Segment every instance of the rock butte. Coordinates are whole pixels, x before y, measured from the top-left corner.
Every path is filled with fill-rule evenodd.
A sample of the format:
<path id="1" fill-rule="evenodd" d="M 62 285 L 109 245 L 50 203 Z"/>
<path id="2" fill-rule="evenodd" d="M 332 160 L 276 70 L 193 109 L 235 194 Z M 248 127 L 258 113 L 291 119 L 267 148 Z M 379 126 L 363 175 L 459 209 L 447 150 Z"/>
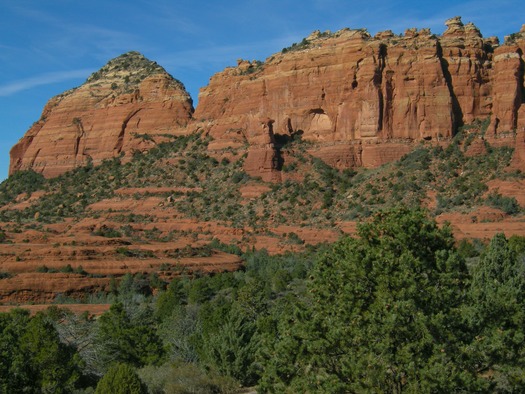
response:
<path id="1" fill-rule="evenodd" d="M 280 154 L 280 144 L 298 135 L 311 142 L 311 153 L 337 168 L 374 167 L 399 158 L 421 141 L 446 144 L 462 125 L 490 118 L 490 125 L 484 137 L 496 143 L 515 146 L 514 165 L 525 169 L 525 89 L 524 78 L 525 24 L 520 32 L 508 35 L 500 46 L 497 38 L 484 38 L 472 23 L 464 25 L 458 16 L 445 21 L 447 28 L 441 36 L 433 35 L 429 29 L 409 29 L 401 36 L 388 31 L 371 36 L 364 30 L 344 29 L 335 33 L 314 32 L 302 42 L 270 57 L 263 63 L 240 60 L 237 65 L 214 75 L 207 86 L 201 89 L 198 106 L 194 112 L 191 99 L 181 83 L 175 80 L 159 66 L 134 51 L 116 58 L 90 77 L 84 85 L 51 99 L 45 107 L 41 118 L 11 150 L 10 172 L 31 168 L 51 178 L 77 166 L 121 155 L 128 156 L 135 150 L 147 150 L 154 142 L 140 135 L 188 134 L 200 129 L 214 137 L 208 149 L 216 156 L 230 148 L 246 149 L 245 171 L 266 181 L 280 181 L 284 159 Z"/>
<path id="2" fill-rule="evenodd" d="M 11 150 L 10 174 L 18 170 L 31 168 L 47 177 L 53 177 L 88 163 L 99 164 L 102 160 L 122 155 L 131 155 L 134 150 L 146 150 L 154 144 L 149 138 L 139 138 L 146 134 L 174 134 L 178 128 L 185 127 L 191 118 L 193 111 L 192 100 L 182 84 L 167 73 L 163 68 L 136 52 L 130 52 L 112 60 L 100 70 L 91 75 L 82 86 L 65 92 L 51 99 L 46 105 L 40 118 Z"/>

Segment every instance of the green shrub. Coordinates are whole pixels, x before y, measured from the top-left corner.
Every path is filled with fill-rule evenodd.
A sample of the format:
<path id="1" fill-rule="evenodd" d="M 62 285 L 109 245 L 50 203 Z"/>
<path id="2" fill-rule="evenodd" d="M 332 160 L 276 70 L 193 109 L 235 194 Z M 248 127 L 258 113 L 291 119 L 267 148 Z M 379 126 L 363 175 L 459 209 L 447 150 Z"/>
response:
<path id="1" fill-rule="evenodd" d="M 519 255 L 525 253 L 525 236 L 513 235 L 508 239 L 509 247 L 512 249 Z"/>
<path id="2" fill-rule="evenodd" d="M 299 43 L 294 43 L 290 46 L 282 49 L 282 51 L 281 51 L 283 54 L 288 52 L 301 50 L 304 49 L 308 48 L 310 45 L 310 41 L 305 38 L 303 38 L 303 40 Z"/>
<path id="3" fill-rule="evenodd" d="M 116 253 L 127 257 L 142 258 L 151 258 L 155 257 L 154 253 L 150 250 L 134 249 L 130 249 L 126 247 L 120 247 L 116 249 Z"/>
<path id="4" fill-rule="evenodd" d="M 95 394 L 147 394 L 147 388 L 142 382 L 133 368 L 126 364 L 117 364 L 112 366 L 99 382 L 96 387 Z"/>
<path id="5" fill-rule="evenodd" d="M 293 232 L 289 232 L 287 236 L 289 242 L 293 244 L 296 244 L 301 245 L 305 243 L 305 241 L 299 237 L 296 233 Z"/>
<path id="6" fill-rule="evenodd" d="M 520 207 L 515 197 L 511 197 L 503 196 L 495 191 L 490 193 L 486 199 L 486 204 L 492 207 L 499 209 L 508 214 L 511 215 L 517 214 L 520 210 Z"/>
<path id="7" fill-rule="evenodd" d="M 13 275 L 12 274 L 8 272 L 0 271 L 0 279 L 7 279 L 13 277 Z"/>
<path id="8" fill-rule="evenodd" d="M 233 183 L 239 183 L 245 179 L 246 175 L 244 172 L 235 172 L 231 179 Z"/>
<path id="9" fill-rule="evenodd" d="M 122 236 L 122 234 L 117 230 L 110 227 L 105 226 L 101 226 L 99 229 L 93 232 L 93 235 L 105 237 L 110 238 L 118 238 Z"/>
<path id="10" fill-rule="evenodd" d="M 59 271 L 63 273 L 73 273 L 74 271 L 71 265 L 69 264 L 67 264 L 67 265 L 61 268 L 60 269 Z"/>
<path id="11" fill-rule="evenodd" d="M 178 394 L 195 393 L 199 394 L 212 393 L 233 393 L 238 392 L 238 383 L 230 378 L 221 376 L 213 371 L 205 371 L 196 364 L 178 362 L 174 364 L 166 364 L 159 367 L 149 366 L 145 367 L 138 371 L 139 376 L 146 384 L 150 393 L 169 393 Z"/>

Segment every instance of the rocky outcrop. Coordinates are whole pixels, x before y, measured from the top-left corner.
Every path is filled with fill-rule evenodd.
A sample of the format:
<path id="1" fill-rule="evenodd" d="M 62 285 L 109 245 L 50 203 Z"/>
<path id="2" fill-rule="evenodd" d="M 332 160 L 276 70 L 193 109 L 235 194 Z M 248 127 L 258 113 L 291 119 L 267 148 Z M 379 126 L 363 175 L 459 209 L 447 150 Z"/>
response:
<path id="1" fill-rule="evenodd" d="M 453 126 L 456 130 L 460 125 L 472 123 L 475 119 L 483 119 L 490 115 L 492 108 L 492 85 L 490 80 L 492 68 L 491 64 L 493 48 L 497 47 L 498 39 L 494 37 L 484 40 L 479 30 L 471 22 L 464 26 L 459 17 L 449 19 L 445 23 L 447 28 L 439 40 L 438 54 L 442 66 L 443 74 L 446 79 L 450 95 L 451 108 L 453 115 Z"/>
<path id="2" fill-rule="evenodd" d="M 413 143 L 423 140 L 441 143 L 450 139 L 462 125 L 492 116 L 492 133 L 514 131 L 525 119 L 519 116 L 523 100 L 523 53 L 525 42 L 522 32 L 513 35 L 500 47 L 497 38 L 483 38 L 479 30 L 471 23 L 464 25 L 458 16 L 445 21 L 447 28 L 441 37 L 434 35 L 427 29 L 409 29 L 401 36 L 388 31 L 379 33 L 373 38 L 364 30 L 345 29 L 335 33 L 315 32 L 302 42 L 268 58 L 264 63 L 239 61 L 237 67 L 228 68 L 212 77 L 208 86 L 201 90 L 195 118 L 207 121 L 200 125 L 215 138 L 209 149 L 219 150 L 229 147 L 251 146 L 245 169 L 252 174 L 263 168 L 266 174 L 279 170 L 283 163 L 278 160 L 279 142 L 298 134 L 315 145 L 311 152 L 335 167 L 344 168 L 355 166 L 373 167 L 398 158 L 412 149 Z M 271 119 L 272 131 L 277 143 L 267 144 L 263 152 L 260 145 L 256 154 L 252 153 L 256 140 L 266 133 L 260 126 L 261 119 Z"/>
<path id="3" fill-rule="evenodd" d="M 145 58 L 137 52 L 130 52 L 112 60 L 100 70 L 90 76 L 84 85 L 52 98 L 45 107 L 41 117 L 11 150 L 10 174 L 18 170 L 31 168 L 47 177 L 53 177 L 79 166 L 92 162 L 98 165 L 102 160 L 122 155 L 130 154 L 134 150 L 145 150 L 153 145 L 151 138 L 144 138 L 144 134 L 153 135 L 167 133 L 171 134 L 186 126 L 192 115 L 193 110 L 191 98 L 181 83 L 173 78 L 161 67 Z"/>
<path id="4" fill-rule="evenodd" d="M 276 142 L 273 130 L 273 125 L 274 121 L 271 119 L 260 119 L 260 129 L 253 133 L 250 133 L 249 138 L 250 143 L 247 156 L 244 165 L 244 169 L 249 175 L 256 176 L 260 176 L 264 181 L 277 182 L 281 180 L 280 172 L 282 165 L 282 160 L 276 146 Z"/>
<path id="5" fill-rule="evenodd" d="M 493 84 L 494 88 L 493 99 L 494 103 L 493 110 L 493 116 L 490 130 L 495 135 L 499 132 L 508 132 L 525 126 L 525 119 L 520 119 L 518 115 L 524 112 L 525 92 L 524 76 L 525 26 L 524 24 L 521 31 L 506 37 L 505 45 L 495 49 L 493 61 L 494 65 L 494 71 Z"/>
<path id="6" fill-rule="evenodd" d="M 462 126 L 491 118 L 486 138 L 521 149 L 522 143 L 517 144 L 516 131 L 525 130 L 525 94 L 524 75 L 525 27 L 506 38 L 502 46 L 495 37 L 484 38 L 473 23 L 464 24 L 458 16 L 445 21 L 446 29 L 441 36 L 433 35 L 429 29 L 408 29 L 401 36 L 386 30 L 372 37 L 366 30 L 344 29 L 335 33 L 316 31 L 302 41 L 270 57 L 264 62 L 239 60 L 238 64 L 214 75 L 207 86 L 200 90 L 198 106 L 193 117 L 190 98 L 182 86 L 158 66 L 134 54 L 117 58 L 91 77 L 81 87 L 56 97 L 48 103 L 41 118 L 12 150 L 11 172 L 25 168 L 32 168 L 50 177 L 92 160 L 95 164 L 105 158 L 128 153 L 135 149 L 147 149 L 151 143 L 150 139 L 134 137 L 141 134 L 189 133 L 200 128 L 214 138 L 208 147 L 215 155 L 234 150 L 246 153 L 244 170 L 267 181 L 279 181 L 285 160 L 280 153 L 282 145 L 299 137 L 312 144 L 308 151 L 336 168 L 374 167 L 399 158 L 421 141 L 445 145 Z M 150 71 L 137 78 L 125 67 L 130 57 L 143 60 L 133 62 Z"/>

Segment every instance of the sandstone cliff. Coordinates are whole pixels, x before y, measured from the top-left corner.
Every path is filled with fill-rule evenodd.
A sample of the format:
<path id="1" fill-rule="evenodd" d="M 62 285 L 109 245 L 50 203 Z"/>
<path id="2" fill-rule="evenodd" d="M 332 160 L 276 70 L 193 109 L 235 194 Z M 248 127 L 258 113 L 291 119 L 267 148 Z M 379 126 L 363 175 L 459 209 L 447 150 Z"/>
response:
<path id="1" fill-rule="evenodd" d="M 194 119 L 207 119 L 202 125 L 215 139 L 210 149 L 220 150 L 226 147 L 250 146 L 244 169 L 269 181 L 279 176 L 278 142 L 300 134 L 302 138 L 315 143 L 311 152 L 335 167 L 367 166 L 373 167 L 398 158 L 411 149 L 413 142 L 424 140 L 440 142 L 449 140 L 463 124 L 491 117 L 493 136 L 525 127 L 523 64 L 524 60 L 525 28 L 507 38 L 504 45 L 499 46 L 497 38 L 485 39 L 472 23 L 464 25 L 458 16 L 446 21 L 447 28 L 441 37 L 434 35 L 427 29 L 409 29 L 400 37 L 387 30 L 372 37 L 364 30 L 344 30 L 333 33 L 315 32 L 302 42 L 268 58 L 264 63 L 239 61 L 237 67 L 229 68 L 213 76 L 208 86 L 201 90 Z"/>
<path id="2" fill-rule="evenodd" d="M 152 144 L 150 138 L 139 138 L 144 134 L 153 134 L 173 133 L 187 124 L 193 113 L 192 100 L 182 84 L 169 75 L 163 68 L 136 52 L 130 52 L 112 60 L 100 70 L 91 75 L 83 85 L 52 98 L 45 107 L 41 117 L 11 150 L 10 174 L 17 170 L 31 168 L 47 177 L 52 177 L 92 161 L 95 165 L 103 160 L 123 154 L 130 154 L 134 149 L 145 150 Z"/>
<path id="3" fill-rule="evenodd" d="M 212 76 L 208 86 L 201 89 L 198 105 L 192 117 L 191 100 L 183 88 L 158 66 L 141 58 L 141 69 L 152 69 L 132 84 L 135 77 L 124 65 L 129 57 L 141 57 L 136 53 L 117 58 L 91 77 L 81 87 L 56 97 L 48 103 L 41 118 L 12 150 L 11 172 L 31 167 L 51 177 L 91 160 L 95 162 L 136 149 L 147 149 L 149 141 L 132 137 L 137 134 L 189 133 L 199 128 L 214 137 L 209 149 L 219 155 L 232 149 L 247 150 L 244 168 L 250 175 L 259 176 L 268 181 L 279 181 L 284 160 L 279 149 L 287 141 L 299 137 L 312 143 L 310 152 L 338 169 L 361 166 L 374 167 L 399 158 L 423 140 L 440 144 L 447 143 L 462 125 L 490 118 L 490 126 L 485 137 L 516 146 L 516 166 L 525 168 L 522 149 L 525 144 L 525 89 L 524 78 L 525 24 L 520 32 L 509 35 L 502 46 L 495 37 L 485 39 L 473 23 L 463 24 L 459 16 L 446 21 L 447 28 L 440 37 L 425 29 L 409 29 L 399 36 L 387 30 L 372 37 L 366 30 L 344 29 L 335 33 L 314 32 L 300 43 L 291 46 L 261 62 L 239 60 L 238 64 Z"/>

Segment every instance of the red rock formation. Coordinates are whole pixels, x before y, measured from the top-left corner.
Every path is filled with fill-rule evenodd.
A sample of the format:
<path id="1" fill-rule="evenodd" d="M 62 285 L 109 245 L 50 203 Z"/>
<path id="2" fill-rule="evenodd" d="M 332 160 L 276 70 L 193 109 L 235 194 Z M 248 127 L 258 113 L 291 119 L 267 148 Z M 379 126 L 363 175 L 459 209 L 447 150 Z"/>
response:
<path id="1" fill-rule="evenodd" d="M 213 137 L 208 149 L 218 158 L 222 152 L 235 150 L 247 153 L 244 168 L 250 175 L 260 176 L 267 181 L 279 181 L 284 158 L 280 154 L 281 144 L 298 136 L 313 143 L 311 153 L 337 168 L 361 166 L 372 167 L 397 159 L 412 149 L 414 142 L 425 140 L 441 144 L 449 140 L 461 126 L 491 117 L 491 124 L 487 137 L 501 144 L 516 144 L 515 131 L 525 127 L 525 98 L 524 71 L 525 27 L 519 32 L 506 37 L 505 44 L 500 47 L 497 38 L 484 38 L 472 23 L 463 24 L 459 16 L 446 21 L 447 28 L 441 37 L 434 35 L 427 29 L 409 29 L 401 36 L 386 30 L 372 37 L 364 30 L 344 29 L 335 33 L 314 32 L 302 42 L 269 57 L 264 63 L 243 61 L 214 75 L 199 95 L 199 104 L 191 121 L 191 102 L 186 92 L 163 71 L 148 73 L 131 91 L 120 87 L 127 74 L 114 68 L 111 62 L 81 87 L 52 99 L 45 108 L 42 118 L 12 150 L 11 172 L 24 168 L 33 168 L 51 177 L 91 160 L 95 162 L 136 149 L 147 149 L 150 143 L 133 137 L 133 133 L 188 133 L 201 128 Z"/>
<path id="2" fill-rule="evenodd" d="M 440 38 L 441 60 L 445 77 L 448 81 L 452 104 L 455 126 L 471 123 L 476 119 L 485 118 L 490 115 L 492 106 L 491 87 L 490 78 L 492 53 L 486 49 L 498 45 L 498 38 L 483 39 L 481 33 L 471 22 L 464 26 L 459 16 L 446 21 L 447 29 Z"/>
<path id="3" fill-rule="evenodd" d="M 255 176 L 259 176 L 265 181 L 280 181 L 281 179 L 279 170 L 281 166 L 279 154 L 275 146 L 275 137 L 273 133 L 273 125 L 274 121 L 270 119 L 264 119 L 260 121 L 260 130 L 253 130 L 248 137 L 250 144 L 247 157 L 244 164 L 245 171 L 250 175 Z"/>
<path id="4" fill-rule="evenodd" d="M 136 136 L 145 133 L 151 134 L 172 133 L 177 129 L 185 126 L 191 117 L 193 109 L 191 99 L 181 83 L 175 80 L 159 66 L 135 52 L 130 52 L 111 61 L 99 71 L 95 73 L 80 87 L 66 92 L 51 99 L 44 108 L 41 118 L 11 150 L 10 174 L 18 170 L 31 168 L 42 173 L 47 177 L 53 177 L 91 161 L 96 164 L 103 160 L 131 152 L 135 149 L 146 149 L 153 144 L 150 139 L 144 139 Z"/>
<path id="5" fill-rule="evenodd" d="M 195 118 L 208 120 L 202 126 L 215 138 L 210 150 L 219 150 L 228 147 L 254 146 L 254 140 L 266 133 L 258 123 L 261 119 L 272 119 L 273 135 L 287 137 L 300 133 L 303 139 L 316 143 L 310 152 L 336 167 L 376 166 L 398 158 L 410 150 L 412 142 L 424 139 L 438 141 L 450 139 L 461 125 L 489 117 L 494 112 L 492 130 L 514 130 L 524 120 L 519 117 L 523 86 L 523 33 L 514 34 L 509 42 L 499 48 L 497 38 L 483 39 L 478 29 L 471 23 L 464 25 L 458 17 L 446 21 L 447 29 L 441 37 L 432 35 L 428 29 L 409 29 L 400 37 L 386 30 L 372 38 L 365 30 L 343 30 L 333 34 L 315 32 L 301 43 L 268 58 L 265 63 L 239 61 L 237 67 L 229 68 L 213 76 L 208 86 L 201 90 Z M 245 168 L 251 174 L 271 173 L 280 168 L 274 152 L 279 146 L 269 144 L 264 151 L 259 146 L 256 157 L 252 147 Z"/>
<path id="6" fill-rule="evenodd" d="M 520 55 L 517 51 L 517 48 L 512 46 L 504 46 L 495 51 L 494 62 L 494 86 L 497 86 L 494 92 L 494 105 L 493 109 L 494 115 L 490 129 L 493 134 L 497 134 L 497 132 L 507 132 L 516 129 L 517 125 L 517 111 L 521 103 L 520 73 L 520 64 L 522 60 Z"/>

